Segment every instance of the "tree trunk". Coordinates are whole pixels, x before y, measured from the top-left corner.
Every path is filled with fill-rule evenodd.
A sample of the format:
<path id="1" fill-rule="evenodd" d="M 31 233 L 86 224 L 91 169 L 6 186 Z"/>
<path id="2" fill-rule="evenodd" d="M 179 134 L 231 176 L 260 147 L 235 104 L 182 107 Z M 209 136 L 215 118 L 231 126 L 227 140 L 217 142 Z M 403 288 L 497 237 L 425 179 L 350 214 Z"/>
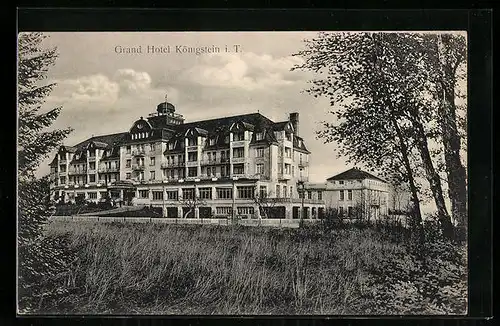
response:
<path id="1" fill-rule="evenodd" d="M 446 237 L 451 237 L 453 231 L 450 216 L 446 208 L 445 202 L 442 189 L 440 177 L 435 169 L 429 152 L 427 140 L 425 136 L 424 130 L 422 125 L 414 115 L 413 123 L 416 134 L 417 146 L 420 152 L 422 161 L 428 182 L 429 182 L 430 186 L 438 212 L 438 217 L 444 233 Z"/>
<path id="2" fill-rule="evenodd" d="M 416 229 L 417 242 L 418 246 L 422 245 L 424 240 L 424 235 L 422 222 L 422 218 L 420 206 L 420 202 L 418 196 L 418 189 L 416 185 L 413 173 L 409 159 L 409 150 L 401 130 L 393 114 L 391 119 L 396 131 L 399 141 L 402 156 L 404 164 L 406 170 L 410 188 L 412 200 L 412 210 L 410 216 L 412 217 L 411 222 L 412 227 L 415 227 Z"/>
<path id="3" fill-rule="evenodd" d="M 448 183 L 448 193 L 451 203 L 452 216 L 459 226 L 465 227 L 467 223 L 467 201 L 466 178 L 466 172 L 460 158 L 460 137 L 458 131 L 456 119 L 455 90 L 455 80 L 456 68 L 460 62 L 457 61 L 452 64 L 446 54 L 449 51 L 451 35 L 443 35 L 438 41 L 438 45 L 441 85 L 442 90 L 441 101 L 439 108 L 439 115 L 446 168 Z M 449 49 L 442 49 L 447 47 Z"/>

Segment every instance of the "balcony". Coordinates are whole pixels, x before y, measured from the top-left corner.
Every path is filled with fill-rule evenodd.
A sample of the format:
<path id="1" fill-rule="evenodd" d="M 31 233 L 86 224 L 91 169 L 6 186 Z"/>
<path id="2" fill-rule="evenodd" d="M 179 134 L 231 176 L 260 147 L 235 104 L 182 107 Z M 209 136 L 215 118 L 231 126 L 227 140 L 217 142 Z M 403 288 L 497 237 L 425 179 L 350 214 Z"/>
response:
<path id="1" fill-rule="evenodd" d="M 187 151 L 197 151 L 199 146 L 197 145 L 190 145 L 186 146 Z"/>
<path id="2" fill-rule="evenodd" d="M 245 140 L 236 140 L 232 141 L 232 147 L 243 147 L 245 144 Z"/>
<path id="3" fill-rule="evenodd" d="M 133 156 L 145 156 L 145 150 L 143 149 L 136 149 L 138 150 L 133 150 L 132 153 Z"/>
<path id="4" fill-rule="evenodd" d="M 115 167 L 107 168 L 109 167 L 105 167 L 103 168 L 99 168 L 98 172 L 101 173 L 106 173 L 119 172 L 119 167 Z"/>
<path id="5" fill-rule="evenodd" d="M 305 161 L 299 161 L 298 163 L 298 167 L 300 168 L 307 167 L 309 166 L 309 162 Z"/>
<path id="6" fill-rule="evenodd" d="M 290 173 L 278 173 L 278 179 L 281 180 L 288 180 L 292 179 L 292 177 Z"/>
<path id="7" fill-rule="evenodd" d="M 87 174 L 87 170 L 85 169 L 77 169 L 73 170 L 69 170 L 68 173 L 70 175 L 85 175 Z"/>
<path id="8" fill-rule="evenodd" d="M 89 156 L 88 159 L 89 162 L 95 162 L 96 160 L 96 156 Z"/>
<path id="9" fill-rule="evenodd" d="M 65 175 L 69 172 L 63 171 L 62 171 L 58 173 L 60 177 L 61 176 L 67 176 Z"/>
<path id="10" fill-rule="evenodd" d="M 197 167 L 199 163 L 199 161 L 187 161 L 186 164 L 187 167 Z"/>
<path id="11" fill-rule="evenodd" d="M 245 163 L 246 161 L 246 157 L 233 157 L 232 159 L 232 163 L 235 164 Z"/>
<path id="12" fill-rule="evenodd" d="M 132 165 L 132 170 L 137 171 L 143 171 L 145 168 L 145 166 L 141 164 L 136 164 Z"/>
<path id="13" fill-rule="evenodd" d="M 183 167 L 185 166 L 185 162 L 183 161 L 181 162 L 165 162 L 161 163 L 161 168 L 170 168 Z"/>
<path id="14" fill-rule="evenodd" d="M 221 158 L 217 159 L 205 160 L 201 161 L 201 165 L 212 165 L 225 164 L 229 164 L 230 162 L 231 161 L 227 158 Z"/>
<path id="15" fill-rule="evenodd" d="M 67 164 L 67 160 L 65 159 L 60 159 L 59 158 L 58 163 L 62 165 L 63 164 Z"/>

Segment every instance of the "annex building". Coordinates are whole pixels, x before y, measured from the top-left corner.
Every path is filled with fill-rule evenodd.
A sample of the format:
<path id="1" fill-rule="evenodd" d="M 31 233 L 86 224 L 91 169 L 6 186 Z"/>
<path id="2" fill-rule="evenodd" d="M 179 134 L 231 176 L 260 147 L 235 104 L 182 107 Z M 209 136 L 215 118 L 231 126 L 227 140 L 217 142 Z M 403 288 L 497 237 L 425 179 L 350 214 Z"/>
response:
<path id="1" fill-rule="evenodd" d="M 184 117 L 176 112 L 174 105 L 166 100 L 158 105 L 155 112 L 133 122 L 129 130 L 121 133 L 92 137 L 73 146 L 61 146 L 51 163 L 51 195 L 56 201 L 74 202 L 78 199 L 95 202 L 109 200 L 120 205 L 142 205 L 162 207 L 164 216 L 177 218 L 188 217 L 200 218 L 238 216 L 242 218 L 299 218 L 302 206 L 305 218 L 320 218 L 324 212 L 325 203 L 320 193 L 311 198 L 301 198 L 304 185 L 308 180 L 310 154 L 303 139 L 299 135 L 299 113 L 291 113 L 286 121 L 275 122 L 259 113 L 254 113 L 186 123 Z M 313 190 L 319 193 L 324 189 Z"/>
<path id="2" fill-rule="evenodd" d="M 307 190 L 305 198 L 312 197 L 314 193 L 321 193 L 327 210 L 336 210 L 339 217 L 350 219 L 358 219 L 375 220 L 387 215 L 391 206 L 390 202 L 393 190 L 390 184 L 385 180 L 377 176 L 357 168 L 353 168 L 328 178 L 325 183 L 306 183 Z"/>

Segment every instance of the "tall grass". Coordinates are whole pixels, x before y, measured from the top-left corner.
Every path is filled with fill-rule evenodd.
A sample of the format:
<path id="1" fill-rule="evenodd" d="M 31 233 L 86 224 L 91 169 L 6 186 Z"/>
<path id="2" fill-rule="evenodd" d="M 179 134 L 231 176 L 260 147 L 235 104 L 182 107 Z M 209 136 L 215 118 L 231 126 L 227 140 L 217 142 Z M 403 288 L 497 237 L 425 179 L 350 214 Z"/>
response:
<path id="1" fill-rule="evenodd" d="M 39 311 L 48 313 L 103 314 L 281 314 L 367 314 L 366 307 L 373 305 L 373 272 L 389 257 L 404 257 L 408 252 L 403 244 L 387 241 L 380 233 L 370 229 L 351 229 L 335 230 L 327 234 L 303 230 L 219 226 L 100 223 L 87 221 L 71 222 L 54 221 L 46 228 L 49 236 L 67 238 L 70 246 L 79 256 L 61 285 L 70 288 L 71 295 L 59 299 L 41 303 Z"/>

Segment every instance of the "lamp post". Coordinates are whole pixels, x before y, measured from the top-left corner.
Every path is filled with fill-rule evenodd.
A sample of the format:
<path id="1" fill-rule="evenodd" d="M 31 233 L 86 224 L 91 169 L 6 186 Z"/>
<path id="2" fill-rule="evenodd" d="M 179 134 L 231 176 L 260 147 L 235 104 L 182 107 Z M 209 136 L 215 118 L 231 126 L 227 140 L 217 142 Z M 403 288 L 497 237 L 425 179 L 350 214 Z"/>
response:
<path id="1" fill-rule="evenodd" d="M 300 219 L 299 226 L 301 227 L 303 226 L 304 212 L 304 205 L 305 189 L 304 181 L 302 175 L 303 168 L 300 168 L 300 175 L 298 183 L 298 189 L 300 189 L 299 193 L 301 194 L 301 204 Z"/>
<path id="2" fill-rule="evenodd" d="M 238 179 L 238 177 L 232 177 L 232 219 L 234 222 L 235 218 L 235 197 L 236 193 L 235 188 L 235 181 L 239 180 Z"/>

